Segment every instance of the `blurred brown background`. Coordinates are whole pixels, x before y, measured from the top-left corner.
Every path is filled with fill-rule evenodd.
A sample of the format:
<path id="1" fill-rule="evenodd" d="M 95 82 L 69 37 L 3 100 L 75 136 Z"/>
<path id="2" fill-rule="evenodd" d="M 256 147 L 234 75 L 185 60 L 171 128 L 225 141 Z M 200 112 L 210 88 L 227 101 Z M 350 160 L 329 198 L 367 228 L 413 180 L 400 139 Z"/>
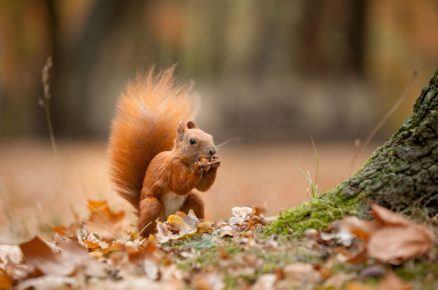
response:
<path id="1" fill-rule="evenodd" d="M 127 81 L 139 71 L 146 71 L 150 66 L 166 67 L 176 63 L 179 81 L 194 81 L 203 104 L 198 119 L 201 126 L 214 135 L 217 143 L 229 140 L 223 151 L 224 164 L 217 183 L 206 198 L 211 219 L 227 217 L 231 205 L 266 205 L 272 213 L 308 198 L 306 172 L 310 171 L 315 180 L 316 157 L 309 136 L 313 136 L 318 151 L 320 170 L 317 181 L 321 190 L 329 188 L 353 172 L 351 164 L 358 149 L 354 141 L 364 139 L 381 118 L 404 92 L 414 71 L 418 71 L 418 76 L 408 98 L 385 125 L 371 146 L 356 161 L 353 167 L 358 168 L 372 150 L 394 130 L 409 113 L 418 93 L 438 64 L 438 2 L 431 0 L 403 1 L 393 0 L 275 1 L 253 0 L 124 1 L 114 0 L 28 0 L 14 1 L 0 0 L 0 188 L 1 222 L 6 225 L 17 219 L 22 227 L 34 230 L 43 224 L 65 221 L 71 204 L 80 211 L 85 207 L 86 198 L 108 198 L 115 207 L 125 207 L 124 202 L 111 194 L 106 168 L 105 144 L 116 100 Z M 42 97 L 41 70 L 49 54 L 54 58 L 50 82 L 53 96 L 50 103 L 55 133 L 59 148 L 59 160 L 55 161 L 50 147 L 44 111 L 38 105 L 38 99 Z"/>

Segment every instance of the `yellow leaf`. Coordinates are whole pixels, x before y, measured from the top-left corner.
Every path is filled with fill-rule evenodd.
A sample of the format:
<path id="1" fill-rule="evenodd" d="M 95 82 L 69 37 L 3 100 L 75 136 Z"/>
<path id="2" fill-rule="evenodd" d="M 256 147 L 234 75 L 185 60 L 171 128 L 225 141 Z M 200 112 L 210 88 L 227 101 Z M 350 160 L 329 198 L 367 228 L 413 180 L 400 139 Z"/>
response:
<path id="1" fill-rule="evenodd" d="M 149 241 L 152 242 L 156 242 L 157 240 L 155 235 L 154 234 L 150 234 L 148 238 Z"/>
<path id="2" fill-rule="evenodd" d="M 176 215 L 169 215 L 168 219 L 167 220 L 168 223 L 171 224 L 177 225 L 181 225 L 185 222 L 184 221 L 180 216 Z"/>

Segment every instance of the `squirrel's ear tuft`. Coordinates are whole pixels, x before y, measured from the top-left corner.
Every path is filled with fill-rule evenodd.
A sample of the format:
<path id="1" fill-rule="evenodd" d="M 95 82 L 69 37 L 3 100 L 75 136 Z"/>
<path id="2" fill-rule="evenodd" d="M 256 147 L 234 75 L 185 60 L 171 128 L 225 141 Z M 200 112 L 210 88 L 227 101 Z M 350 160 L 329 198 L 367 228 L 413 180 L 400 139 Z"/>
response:
<path id="1" fill-rule="evenodd" d="M 181 121 L 178 123 L 177 132 L 177 136 L 178 138 L 182 138 L 183 137 L 185 132 L 187 128 L 186 124 L 184 123 L 186 122 Z"/>
<path id="2" fill-rule="evenodd" d="M 196 124 L 192 121 L 188 121 L 187 124 L 187 128 L 189 129 L 198 128 Z"/>

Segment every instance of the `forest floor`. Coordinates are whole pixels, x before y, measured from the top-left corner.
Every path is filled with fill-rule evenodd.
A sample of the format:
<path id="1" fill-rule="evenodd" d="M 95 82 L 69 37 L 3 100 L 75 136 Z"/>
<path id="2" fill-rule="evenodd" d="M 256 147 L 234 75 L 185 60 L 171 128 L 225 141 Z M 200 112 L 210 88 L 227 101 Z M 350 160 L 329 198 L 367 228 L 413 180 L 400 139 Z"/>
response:
<path id="1" fill-rule="evenodd" d="M 112 211 L 106 202 L 90 200 L 88 204 L 89 216 L 85 219 L 78 218 L 72 224 L 55 227 L 19 245 L 0 245 L 0 289 L 65 289 L 261 289 L 339 289 L 356 290 L 379 289 L 437 289 L 438 262 L 436 258 L 436 220 L 422 220 L 426 225 L 412 222 L 397 214 L 378 206 L 373 206 L 374 220 L 363 221 L 355 217 L 347 217 L 333 223 L 321 231 L 309 229 L 302 236 L 269 234 L 269 229 L 277 217 L 265 217 L 260 208 L 234 207 L 230 218 L 219 222 L 199 221 L 191 211 L 188 215 L 179 212 L 170 216 L 167 221 L 158 224 L 158 232 L 147 239 L 141 238 L 135 228 L 129 225 L 124 211 Z"/>
<path id="2" fill-rule="evenodd" d="M 19 289 L 328 289 L 364 290 L 369 289 L 438 289 L 438 271 L 436 234 L 438 221 L 420 214 L 412 221 L 405 219 L 401 213 L 392 213 L 375 205 L 372 220 L 363 221 L 353 217 L 341 219 L 320 230 L 309 229 L 301 236 L 290 231 L 282 236 L 272 232 L 280 207 L 268 208 L 257 200 L 247 196 L 244 200 L 213 199 L 206 204 L 214 208 L 209 202 L 220 204 L 220 211 L 214 212 L 204 221 L 200 221 L 192 214 L 177 213 L 158 226 L 158 234 L 143 240 L 135 228 L 135 219 L 130 210 L 115 205 L 110 195 L 80 196 L 87 201 L 67 207 L 57 200 L 49 208 L 42 197 L 39 211 L 33 212 L 39 226 L 24 233 L 17 228 L 33 226 L 20 218 L 17 210 L 6 211 L 6 201 L 13 200 L 13 195 L 4 195 L 2 199 L 4 232 L 14 232 L 17 243 L 0 241 L 0 289 L 14 288 Z M 314 165 L 314 153 L 311 146 L 301 145 L 296 147 L 279 146 L 267 152 L 254 147 L 246 150 L 230 149 L 224 159 L 237 168 L 246 160 L 253 160 L 261 168 L 267 168 L 259 180 L 281 178 L 283 183 L 273 191 L 303 192 L 294 203 L 287 194 L 278 195 L 276 202 L 285 208 L 310 198 L 306 190 L 306 173 L 302 173 L 299 165 L 290 166 L 299 172 L 289 176 L 268 175 L 274 169 L 288 170 L 292 157 L 306 169 Z M 355 151 L 346 145 L 338 144 L 319 148 L 320 180 L 328 188 L 341 181 Z M 4 154 L 0 172 L 8 185 L 32 161 L 12 155 L 10 149 L 8 157 Z M 232 179 L 245 186 L 245 180 L 250 184 L 245 191 L 248 195 L 260 189 L 248 178 L 256 172 L 243 165 L 244 171 L 234 169 L 224 170 L 224 176 L 239 174 L 242 180 Z M 25 178 L 35 178 L 27 183 L 39 184 L 38 178 L 51 179 L 50 172 L 31 166 Z M 67 211 L 73 218 L 61 220 L 41 218 L 48 212 Z M 89 151 L 83 150 L 81 160 L 101 160 L 103 155 L 96 155 L 96 148 L 87 146 Z M 103 161 L 92 163 L 88 170 L 98 172 L 105 166 Z M 47 155 L 33 154 L 33 164 L 38 166 Z M 231 190 L 224 181 L 218 180 L 219 192 Z M 38 206 L 36 198 L 28 200 L 22 207 Z M 296 180 L 303 180 L 299 190 L 290 191 Z M 336 167 L 325 166 L 331 159 L 339 161 Z M 16 147 L 18 152 L 37 147 Z M 74 152 L 70 147 L 64 147 L 61 152 Z M 323 175 L 333 177 L 329 183 Z M 103 148 L 98 144 L 98 153 Z M 273 154 L 268 159 L 266 152 Z M 256 156 L 264 156 L 263 161 Z M 57 199 L 64 200 L 62 195 Z"/>

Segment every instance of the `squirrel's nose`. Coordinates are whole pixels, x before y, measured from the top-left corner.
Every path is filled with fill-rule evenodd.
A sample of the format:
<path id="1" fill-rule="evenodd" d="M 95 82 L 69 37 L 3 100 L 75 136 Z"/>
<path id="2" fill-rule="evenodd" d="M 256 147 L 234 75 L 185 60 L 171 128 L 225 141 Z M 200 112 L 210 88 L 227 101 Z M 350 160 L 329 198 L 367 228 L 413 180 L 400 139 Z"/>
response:
<path id="1" fill-rule="evenodd" d="M 216 149 L 215 148 L 211 148 L 209 152 L 210 155 L 212 156 L 216 154 Z"/>

